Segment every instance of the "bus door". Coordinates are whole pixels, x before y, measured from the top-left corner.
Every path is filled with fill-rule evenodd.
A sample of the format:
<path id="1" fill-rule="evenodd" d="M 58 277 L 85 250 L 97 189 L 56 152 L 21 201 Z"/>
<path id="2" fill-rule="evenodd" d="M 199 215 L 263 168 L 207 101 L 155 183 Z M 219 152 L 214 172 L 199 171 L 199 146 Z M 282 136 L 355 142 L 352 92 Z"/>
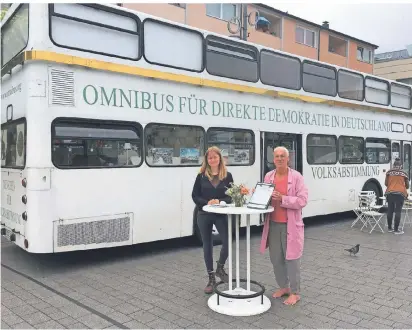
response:
<path id="1" fill-rule="evenodd" d="M 289 151 L 289 166 L 294 169 L 302 173 L 303 166 L 302 163 L 302 135 L 298 134 L 280 133 L 266 132 L 262 132 L 262 146 L 263 148 L 261 164 L 262 164 L 261 170 L 262 170 L 261 177 L 262 181 L 265 175 L 265 174 L 274 169 L 275 169 L 275 165 L 273 161 L 273 150 L 275 147 L 282 146 L 286 147 Z"/>
<path id="2" fill-rule="evenodd" d="M 391 143 L 391 169 L 393 166 L 393 164 L 396 158 L 402 159 L 401 156 L 401 142 L 397 140 L 392 140 Z"/>
<path id="3" fill-rule="evenodd" d="M 403 168 L 405 172 L 406 172 L 409 178 L 410 180 L 411 178 L 412 165 L 411 158 L 411 142 L 409 141 L 402 141 L 402 158 Z"/>
<path id="4" fill-rule="evenodd" d="M 25 235 L 26 222 L 27 218 L 26 207 L 27 198 L 26 193 L 25 171 L 23 170 L 25 163 L 25 128 L 26 124 L 24 119 L 18 119 L 2 125 L 1 129 L 2 155 L 1 163 L 2 167 L 1 172 L 2 185 L 1 198 L 1 229 L 2 235 L 6 235 L 9 239 L 15 241 L 16 238 L 12 239 L 12 234 L 15 238 L 18 235 Z"/>

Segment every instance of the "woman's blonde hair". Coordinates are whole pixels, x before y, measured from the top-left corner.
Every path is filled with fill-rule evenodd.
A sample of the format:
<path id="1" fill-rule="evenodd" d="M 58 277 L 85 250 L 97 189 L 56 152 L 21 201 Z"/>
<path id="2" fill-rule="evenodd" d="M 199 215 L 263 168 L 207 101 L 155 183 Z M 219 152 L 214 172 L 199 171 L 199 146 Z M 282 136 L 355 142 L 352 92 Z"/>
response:
<path id="1" fill-rule="evenodd" d="M 204 174 L 209 178 L 207 179 L 212 180 L 212 176 L 213 176 L 211 168 L 207 161 L 208 155 L 211 152 L 215 152 L 219 157 L 220 162 L 219 160 L 218 174 L 219 180 L 223 180 L 227 175 L 227 170 L 221 151 L 218 147 L 214 146 L 208 148 L 204 156 L 204 159 L 201 167 L 200 172 Z"/>

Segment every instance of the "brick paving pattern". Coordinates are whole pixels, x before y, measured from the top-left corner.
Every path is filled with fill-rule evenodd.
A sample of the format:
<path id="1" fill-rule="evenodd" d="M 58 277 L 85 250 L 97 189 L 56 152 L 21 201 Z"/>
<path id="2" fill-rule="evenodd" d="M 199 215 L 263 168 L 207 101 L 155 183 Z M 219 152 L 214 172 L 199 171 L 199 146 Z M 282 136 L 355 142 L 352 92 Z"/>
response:
<path id="1" fill-rule="evenodd" d="M 284 306 L 280 300 L 272 300 L 272 308 L 262 315 L 247 317 L 232 317 L 218 314 L 210 310 L 207 305 L 208 296 L 203 293 L 206 280 L 201 247 L 185 244 L 168 249 L 141 252 L 138 246 L 123 248 L 118 252 L 110 250 L 110 258 L 94 257 L 108 252 L 90 251 L 72 253 L 69 258 L 82 260 L 78 264 L 64 261 L 67 255 L 43 257 L 28 255 L 8 242 L 2 241 L 2 263 L 34 278 L 41 283 L 37 283 L 2 266 L 1 301 L 1 328 L 35 329 L 78 328 L 165 328 L 169 329 L 182 328 L 254 329 L 277 328 L 412 328 L 412 227 L 406 227 L 404 235 L 374 233 L 370 234 L 350 228 L 351 219 L 306 227 L 305 251 L 302 261 L 302 301 L 293 307 Z M 259 232 L 252 235 L 252 279 L 259 281 L 266 287 L 268 297 L 276 288 L 274 277 L 268 254 L 260 255 L 258 251 L 260 240 Z M 358 257 L 351 257 L 343 250 L 357 243 L 362 244 Z M 241 236 L 241 260 L 245 260 L 245 237 Z M 27 267 L 28 259 L 37 266 Z M 218 255 L 220 247 L 215 247 L 215 259 Z M 245 268 L 241 266 L 241 276 L 245 277 Z"/>

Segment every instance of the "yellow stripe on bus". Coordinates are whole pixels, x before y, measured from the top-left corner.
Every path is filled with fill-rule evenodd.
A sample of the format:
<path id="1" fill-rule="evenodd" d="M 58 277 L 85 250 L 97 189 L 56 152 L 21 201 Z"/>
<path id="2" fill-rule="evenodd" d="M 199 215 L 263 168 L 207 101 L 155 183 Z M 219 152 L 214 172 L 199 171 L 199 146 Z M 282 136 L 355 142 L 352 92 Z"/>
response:
<path id="1" fill-rule="evenodd" d="M 139 76 L 195 85 L 215 88 L 227 90 L 268 96 L 276 98 L 292 99 L 310 103 L 322 103 L 331 106 L 339 106 L 349 108 L 385 112 L 395 112 L 399 114 L 408 114 L 394 110 L 371 106 L 361 105 L 348 102 L 331 100 L 324 99 L 320 97 L 301 95 L 285 92 L 275 91 L 267 89 L 236 84 L 188 76 L 181 74 L 177 74 L 142 68 L 122 64 L 112 63 L 94 59 L 90 59 L 47 51 L 25 51 L 23 57 L 25 61 L 45 61 L 63 64 L 80 66 L 100 70 Z"/>

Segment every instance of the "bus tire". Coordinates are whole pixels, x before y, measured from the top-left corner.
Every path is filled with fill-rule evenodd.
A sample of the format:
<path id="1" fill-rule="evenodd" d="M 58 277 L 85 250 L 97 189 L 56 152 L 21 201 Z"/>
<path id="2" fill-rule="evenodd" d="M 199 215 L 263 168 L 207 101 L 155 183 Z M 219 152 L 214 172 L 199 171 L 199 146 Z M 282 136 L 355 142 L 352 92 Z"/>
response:
<path id="1" fill-rule="evenodd" d="M 375 179 L 370 179 L 366 181 L 362 189 L 362 191 L 374 191 L 377 198 L 376 202 L 378 205 L 381 204 L 381 200 L 378 198 L 383 196 L 383 191 L 381 186 L 379 182 Z"/>
<path id="2" fill-rule="evenodd" d="M 194 234 L 197 244 L 201 246 L 203 245 L 203 241 L 201 235 L 197 222 L 197 219 L 198 209 L 196 206 L 193 213 L 193 222 Z M 213 241 L 213 245 L 220 245 L 222 242 L 219 234 L 214 225 L 213 228 L 212 237 Z"/>

